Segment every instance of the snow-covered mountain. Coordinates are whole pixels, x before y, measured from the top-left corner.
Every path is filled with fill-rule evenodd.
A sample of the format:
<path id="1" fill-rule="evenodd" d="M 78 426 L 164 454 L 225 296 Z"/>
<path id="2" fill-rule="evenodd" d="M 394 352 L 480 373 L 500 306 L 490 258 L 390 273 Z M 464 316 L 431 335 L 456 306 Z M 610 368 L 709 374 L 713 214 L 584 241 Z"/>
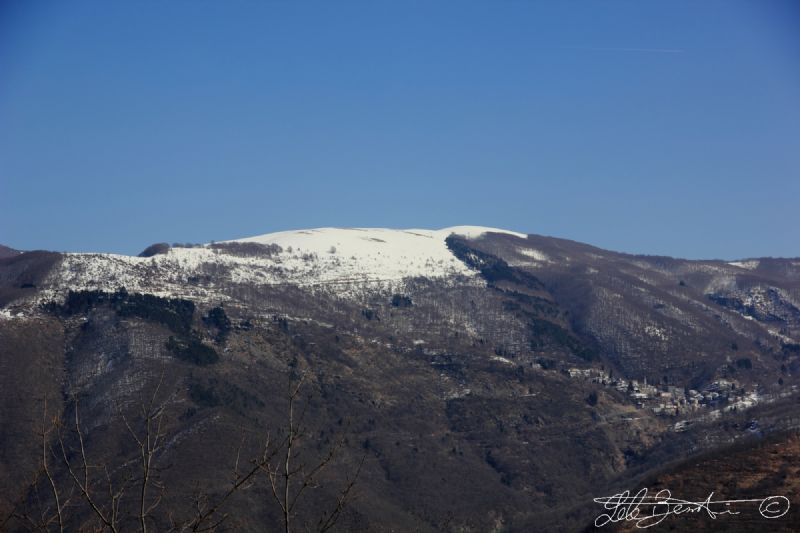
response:
<path id="1" fill-rule="evenodd" d="M 187 248 L 173 246 L 164 253 L 148 257 L 102 254 L 71 253 L 65 255 L 60 266 L 46 282 L 47 296 L 64 289 L 83 290 L 89 289 L 114 290 L 119 287 L 160 295 L 182 296 L 203 298 L 218 297 L 214 290 L 229 284 L 324 286 L 344 297 L 366 290 L 373 286 L 400 285 L 405 279 L 423 277 L 434 279 L 453 278 L 476 278 L 477 274 L 454 256 L 444 241 L 449 235 L 457 235 L 474 241 L 489 233 L 505 234 L 524 239 L 526 234 L 500 229 L 476 226 L 457 226 L 438 230 L 416 229 L 354 228 L 323 228 L 280 232 Z"/>
<path id="2" fill-rule="evenodd" d="M 542 530 L 542 517 L 562 525 L 568 514 L 578 530 L 591 518 L 557 506 L 579 494 L 604 494 L 672 461 L 751 436 L 752 419 L 761 431 L 776 433 L 800 427 L 796 409 L 800 379 L 800 260 L 760 258 L 737 262 L 695 261 L 617 253 L 566 240 L 482 227 L 460 226 L 437 230 L 409 229 L 323 228 L 282 232 L 202 245 L 151 245 L 139 256 L 26 252 L 0 259 L 0 494 L 14 494 L 35 470 L 42 443 L 31 429 L 42 417 L 41 397 L 51 398 L 57 411 L 74 418 L 73 398 L 80 398 L 81 419 L 87 428 L 101 428 L 88 443 L 91 458 L 119 457 L 117 436 L 128 432 L 118 413 L 135 420 L 139 402 L 159 386 L 170 395 L 165 481 L 182 491 L 200 474 L 211 491 L 225 491 L 230 479 L 231 428 L 251 434 L 281 426 L 281 398 L 297 369 L 309 372 L 309 387 L 315 399 L 309 410 L 310 435 L 334 435 L 352 419 L 348 460 L 353 465 L 365 453 L 363 487 L 350 529 L 379 530 L 388 522 L 393 530 L 492 530 L 501 520 L 515 530 Z M 243 499 L 231 503 L 231 514 L 249 517 L 260 501 Z M 450 522 L 453 502 L 460 502 L 460 523 Z M 262 531 L 266 519 L 260 515 L 247 530 Z"/>
<path id="3" fill-rule="evenodd" d="M 471 239 L 477 239 L 488 233 L 510 234 L 523 239 L 528 235 L 501 229 L 475 226 L 457 226 L 437 230 L 417 229 L 355 228 L 323 228 L 273 233 L 229 242 L 247 242 L 278 246 L 284 251 L 276 257 L 311 282 L 330 281 L 355 278 L 368 279 L 397 280 L 409 277 L 442 277 L 452 275 L 474 275 L 474 273 L 455 257 L 445 244 L 445 239 L 452 234 Z M 317 263 L 313 272 L 304 268 L 302 263 L 307 256 L 312 256 Z"/>

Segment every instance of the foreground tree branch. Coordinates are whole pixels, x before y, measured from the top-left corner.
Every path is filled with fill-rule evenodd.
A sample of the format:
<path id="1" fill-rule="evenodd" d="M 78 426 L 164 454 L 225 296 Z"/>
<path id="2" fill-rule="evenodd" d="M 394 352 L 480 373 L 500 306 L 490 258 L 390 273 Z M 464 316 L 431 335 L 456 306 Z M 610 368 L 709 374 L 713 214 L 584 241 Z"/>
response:
<path id="1" fill-rule="evenodd" d="M 94 459 L 90 455 L 97 447 L 88 445 L 78 394 L 72 395 L 69 407 L 63 417 L 50 415 L 45 399 L 42 417 L 37 470 L 31 482 L 12 506 L 10 514 L 0 521 L 0 530 L 15 528 L 46 532 L 75 530 L 120 533 L 127 531 L 146 533 L 159 529 L 177 533 L 217 531 L 230 519 L 246 521 L 247 517 L 231 503 L 239 493 L 260 485 L 271 495 L 265 505 L 276 505 L 283 531 L 289 533 L 301 524 L 305 530 L 323 532 L 333 528 L 352 498 L 353 490 L 364 462 L 365 455 L 335 495 L 328 510 L 304 515 L 300 505 L 310 489 L 321 488 L 320 476 L 337 459 L 347 440 L 343 436 L 335 440 L 327 451 L 310 462 L 304 423 L 309 401 L 299 401 L 307 376 L 303 374 L 298 379 L 290 382 L 287 392 L 287 408 L 284 426 L 277 431 L 279 439 L 273 439 L 270 431 L 249 461 L 242 461 L 243 438 L 235 452 L 230 480 L 223 492 L 214 495 L 211 487 L 199 487 L 189 512 L 181 511 L 173 501 L 164 509 L 169 491 L 179 492 L 185 479 L 177 479 L 171 487 L 162 481 L 160 463 L 168 441 L 167 400 L 161 397 L 163 377 L 140 408 L 138 416 L 131 420 L 118 408 L 117 416 L 135 450 L 135 456 L 123 455 Z"/>
<path id="2" fill-rule="evenodd" d="M 289 384 L 286 436 L 284 440 L 282 458 L 279 464 L 268 462 L 262 467 L 267 477 L 273 498 L 281 512 L 284 533 L 291 533 L 299 502 L 306 489 L 319 487 L 317 480 L 319 475 L 334 461 L 346 441 L 344 436 L 337 440 L 324 456 L 310 467 L 302 462 L 299 448 L 305 435 L 303 423 L 308 403 L 304 403 L 300 416 L 295 417 L 296 405 L 300 391 L 306 380 L 307 374 L 303 372 L 297 382 Z M 349 502 L 352 489 L 356 482 L 366 456 L 363 455 L 352 478 L 348 476 L 345 486 L 336 495 L 336 504 L 331 511 L 323 514 L 319 519 L 315 529 L 320 532 L 329 530 L 334 526 Z"/>

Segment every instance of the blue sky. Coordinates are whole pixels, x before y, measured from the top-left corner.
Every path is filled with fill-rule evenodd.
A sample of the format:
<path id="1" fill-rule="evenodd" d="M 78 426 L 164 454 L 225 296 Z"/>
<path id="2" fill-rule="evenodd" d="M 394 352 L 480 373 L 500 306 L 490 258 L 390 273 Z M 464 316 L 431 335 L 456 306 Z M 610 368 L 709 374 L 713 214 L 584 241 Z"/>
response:
<path id="1" fill-rule="evenodd" d="M 0 242 L 19 248 L 136 253 L 152 242 L 204 242 L 295 228 L 325 226 L 435 227 L 463 224 L 486 225 L 573 239 L 620 251 L 690 257 L 800 256 L 800 4 L 795 2 L 669 1 L 302 2 L 40 2 L 0 0 Z"/>

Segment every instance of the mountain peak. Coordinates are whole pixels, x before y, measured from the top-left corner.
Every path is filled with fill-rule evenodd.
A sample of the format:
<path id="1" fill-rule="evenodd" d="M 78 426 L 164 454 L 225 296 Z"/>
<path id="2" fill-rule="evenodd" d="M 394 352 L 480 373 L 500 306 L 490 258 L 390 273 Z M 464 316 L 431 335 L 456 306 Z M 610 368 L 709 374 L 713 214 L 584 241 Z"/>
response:
<path id="1" fill-rule="evenodd" d="M 408 278 L 464 279 L 471 278 L 478 282 L 476 272 L 453 255 L 445 241 L 453 233 L 469 239 L 478 239 L 487 234 L 506 234 L 525 239 L 525 234 L 495 228 L 476 226 L 455 226 L 441 229 L 338 228 L 331 227 L 285 231 L 191 247 L 169 247 L 148 257 L 135 257 L 106 254 L 66 254 L 58 277 L 61 287 L 112 289 L 121 286 L 142 292 L 199 297 L 219 297 L 220 286 L 239 284 L 254 286 L 285 285 L 327 287 L 341 296 L 364 292 L 369 287 L 401 287 Z M 196 286 L 186 282 L 191 279 L 204 279 L 214 272 L 214 286 L 201 284 Z"/>

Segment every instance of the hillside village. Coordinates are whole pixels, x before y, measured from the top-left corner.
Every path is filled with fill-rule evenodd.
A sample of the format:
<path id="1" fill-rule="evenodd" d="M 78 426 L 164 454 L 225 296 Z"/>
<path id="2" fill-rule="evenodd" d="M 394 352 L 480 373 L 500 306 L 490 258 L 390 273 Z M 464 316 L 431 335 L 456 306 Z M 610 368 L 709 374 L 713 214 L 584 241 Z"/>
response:
<path id="1" fill-rule="evenodd" d="M 735 412 L 751 408 L 758 404 L 773 402 L 779 398 L 787 396 L 798 390 L 798 385 L 789 386 L 785 393 L 773 394 L 759 392 L 757 384 L 749 390 L 735 380 L 719 379 L 714 381 L 701 390 L 697 390 L 669 385 L 649 385 L 646 378 L 641 382 L 634 379 L 629 380 L 613 377 L 613 373 L 600 368 L 584 368 L 570 367 L 564 371 L 571 378 L 584 380 L 614 389 L 628 396 L 638 409 L 648 409 L 657 415 L 667 417 L 683 416 L 688 418 L 676 423 L 674 428 L 677 432 L 684 430 L 692 420 L 715 419 L 727 412 Z"/>

